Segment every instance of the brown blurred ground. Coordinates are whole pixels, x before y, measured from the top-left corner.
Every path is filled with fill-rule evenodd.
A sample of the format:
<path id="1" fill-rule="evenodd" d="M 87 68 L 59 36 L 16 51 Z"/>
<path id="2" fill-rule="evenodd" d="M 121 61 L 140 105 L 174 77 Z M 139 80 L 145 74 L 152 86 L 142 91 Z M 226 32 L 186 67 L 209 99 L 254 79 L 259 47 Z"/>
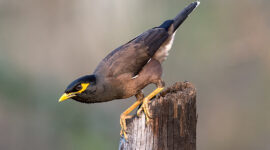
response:
<path id="1" fill-rule="evenodd" d="M 173 18 L 181 9 L 192 1 L 180 1 L 174 0 L 170 1 L 154 0 L 149 1 L 139 0 L 134 1 L 118 0 L 72 0 L 68 1 L 60 0 L 0 0 L 0 149 L 18 149 L 22 150 L 35 149 L 43 150 L 52 149 L 72 150 L 77 149 L 117 149 L 120 129 L 119 120 L 120 113 L 132 103 L 134 99 L 115 101 L 106 103 L 90 105 L 69 101 L 59 104 L 57 100 L 68 83 L 81 75 L 90 74 L 101 59 L 112 50 L 128 41 L 147 29 L 160 24 L 166 19 Z M 167 84 L 187 80 L 191 82 L 196 86 L 198 95 L 197 105 L 199 114 L 197 139 L 198 149 L 206 150 L 211 149 L 225 150 L 229 149 L 264 150 L 270 149 L 270 91 L 270 41 L 270 0 L 241 0 L 237 1 L 229 0 L 225 1 L 217 0 L 202 0 L 200 5 L 177 32 L 175 43 L 168 59 L 164 64 L 164 78 Z M 152 90 L 150 85 L 147 91 Z"/>

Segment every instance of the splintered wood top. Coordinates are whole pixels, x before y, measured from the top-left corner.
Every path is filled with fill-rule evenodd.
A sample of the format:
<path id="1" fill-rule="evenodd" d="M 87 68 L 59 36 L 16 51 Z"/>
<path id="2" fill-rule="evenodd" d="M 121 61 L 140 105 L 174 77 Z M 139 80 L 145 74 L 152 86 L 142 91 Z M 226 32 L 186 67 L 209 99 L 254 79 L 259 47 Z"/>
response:
<path id="1" fill-rule="evenodd" d="M 121 137 L 120 142 L 119 149 L 124 150 L 139 150 L 143 149 L 148 150 L 171 150 L 175 149 L 194 150 L 196 149 L 196 126 L 197 122 L 196 103 L 196 91 L 194 87 L 191 83 L 187 82 L 178 82 L 173 85 L 167 88 L 160 93 L 156 98 L 152 99 L 149 105 L 152 116 L 153 117 L 150 122 L 146 126 L 145 116 L 144 114 L 140 117 L 135 116 L 127 121 L 127 131 L 128 139 L 126 140 Z"/>

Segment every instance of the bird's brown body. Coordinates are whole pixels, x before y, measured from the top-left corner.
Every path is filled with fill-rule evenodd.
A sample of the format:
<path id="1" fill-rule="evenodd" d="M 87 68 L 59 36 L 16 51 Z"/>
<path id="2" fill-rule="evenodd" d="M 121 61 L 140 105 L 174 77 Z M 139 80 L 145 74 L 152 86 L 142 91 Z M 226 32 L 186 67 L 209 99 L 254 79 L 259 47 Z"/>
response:
<path id="1" fill-rule="evenodd" d="M 80 78 L 72 82 L 67 88 L 64 95 L 60 99 L 60 101 L 70 98 L 83 103 L 93 103 L 111 101 L 111 100 L 128 98 L 135 95 L 139 101 L 121 115 L 121 126 L 125 129 L 125 120 L 129 112 L 140 103 L 142 103 L 141 98 L 143 98 L 142 89 L 149 84 L 153 83 L 158 87 L 155 91 L 148 95 L 143 101 L 143 108 L 145 113 L 147 113 L 147 103 L 151 98 L 162 90 L 164 86 L 164 83 L 161 78 L 162 74 L 162 68 L 161 63 L 168 57 L 168 52 L 171 48 L 176 30 L 193 10 L 199 5 L 199 2 L 194 2 L 189 5 L 172 20 L 168 20 L 159 26 L 148 30 L 127 43 L 114 50 L 103 59 L 99 64 L 92 75 L 88 75 Z"/>
<path id="2" fill-rule="evenodd" d="M 158 84 L 161 78 L 162 72 L 161 64 L 157 60 L 153 59 L 151 59 L 143 68 L 139 73 L 137 76 L 133 77 L 128 74 L 123 74 L 119 76 L 116 78 L 110 78 L 110 81 L 108 82 L 112 82 L 116 85 L 118 85 L 116 89 L 116 93 L 118 93 L 118 97 L 116 97 L 116 99 L 127 98 L 135 95 L 139 93 L 141 89 L 142 89 L 149 84 L 152 83 Z"/>

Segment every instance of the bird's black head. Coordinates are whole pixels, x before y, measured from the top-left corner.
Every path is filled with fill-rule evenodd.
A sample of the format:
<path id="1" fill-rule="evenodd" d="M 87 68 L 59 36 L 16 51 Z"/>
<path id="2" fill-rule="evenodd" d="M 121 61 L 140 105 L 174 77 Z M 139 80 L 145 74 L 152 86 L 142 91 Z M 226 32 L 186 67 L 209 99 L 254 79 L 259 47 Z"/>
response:
<path id="1" fill-rule="evenodd" d="M 94 94 L 96 90 L 96 76 L 94 75 L 88 75 L 81 77 L 75 80 L 68 85 L 66 89 L 64 94 L 63 94 L 59 100 L 59 102 L 61 102 L 70 98 L 71 98 L 78 101 L 87 103 L 89 101 L 89 97 L 91 97 L 91 94 Z"/>

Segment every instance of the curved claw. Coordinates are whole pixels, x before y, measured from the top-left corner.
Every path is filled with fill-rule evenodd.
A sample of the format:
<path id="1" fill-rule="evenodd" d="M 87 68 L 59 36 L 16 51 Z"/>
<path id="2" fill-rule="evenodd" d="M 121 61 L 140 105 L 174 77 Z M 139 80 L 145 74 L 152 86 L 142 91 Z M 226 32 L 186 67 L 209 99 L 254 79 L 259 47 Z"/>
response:
<path id="1" fill-rule="evenodd" d="M 142 117 L 141 116 L 143 110 L 142 105 L 137 111 L 136 113 L 138 117 Z"/>
<path id="2" fill-rule="evenodd" d="M 120 131 L 120 136 L 125 136 L 123 137 L 127 140 L 128 139 L 127 134 L 126 119 L 129 119 L 133 117 L 129 115 L 127 115 L 121 114 L 120 119 L 121 130 Z"/>
<path id="3" fill-rule="evenodd" d="M 127 115 L 132 111 L 136 108 L 136 107 L 142 103 L 142 100 L 137 100 L 136 102 L 123 112 L 120 116 L 120 123 L 121 127 L 120 136 L 124 136 L 124 137 L 127 141 L 127 133 L 126 135 L 127 128 L 126 123 L 126 119 L 132 118 L 134 116 Z"/>
<path id="4" fill-rule="evenodd" d="M 163 89 L 163 87 L 159 87 L 151 93 L 146 97 L 143 99 L 143 101 L 142 106 L 138 109 L 137 114 L 138 117 L 140 117 L 143 110 L 146 116 L 146 122 L 147 120 L 146 124 L 147 123 L 151 120 L 149 119 L 152 119 L 152 116 L 149 110 L 148 105 L 148 104 L 150 100 L 151 99 L 156 95 L 162 91 Z"/>
<path id="5" fill-rule="evenodd" d="M 151 118 L 152 120 L 152 114 L 150 112 L 148 107 L 149 99 L 145 98 L 143 101 L 143 102 L 142 106 L 138 109 L 137 114 L 138 117 L 141 117 L 142 110 L 145 114 L 146 118 L 146 123 L 148 124 L 150 120 Z"/>

